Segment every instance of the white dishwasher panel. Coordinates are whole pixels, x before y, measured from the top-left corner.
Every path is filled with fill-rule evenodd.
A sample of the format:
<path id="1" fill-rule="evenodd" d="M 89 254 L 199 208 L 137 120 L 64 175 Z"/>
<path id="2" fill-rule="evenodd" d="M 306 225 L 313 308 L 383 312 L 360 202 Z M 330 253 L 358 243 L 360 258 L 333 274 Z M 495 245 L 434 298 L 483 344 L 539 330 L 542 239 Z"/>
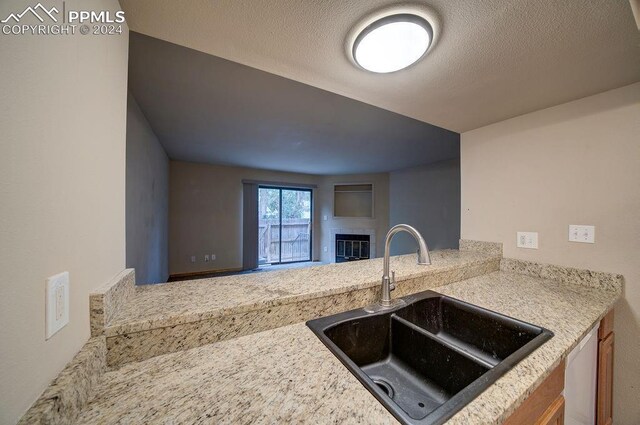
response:
<path id="1" fill-rule="evenodd" d="M 565 425 L 595 425 L 596 416 L 597 366 L 598 338 L 599 323 L 587 334 L 568 356 L 566 362 L 564 395 L 565 399 Z"/>

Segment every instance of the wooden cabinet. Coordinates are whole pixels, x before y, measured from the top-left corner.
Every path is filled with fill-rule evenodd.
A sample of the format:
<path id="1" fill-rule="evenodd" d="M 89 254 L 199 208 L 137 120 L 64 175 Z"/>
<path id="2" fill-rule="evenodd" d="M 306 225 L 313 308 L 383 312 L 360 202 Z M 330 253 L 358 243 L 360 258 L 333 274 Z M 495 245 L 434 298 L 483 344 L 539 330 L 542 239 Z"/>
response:
<path id="1" fill-rule="evenodd" d="M 611 425 L 613 422 L 612 418 L 613 412 L 613 381 L 614 347 L 613 316 L 613 310 L 602 320 L 599 331 L 598 361 L 597 384 L 596 421 L 596 425 Z"/>
<path id="2" fill-rule="evenodd" d="M 522 404 L 503 424 L 510 425 L 564 425 L 564 418 L 565 400 L 561 393 L 564 388 L 565 365 L 564 360 L 551 374 Z M 597 379 L 596 410 L 596 425 L 612 425 L 613 370 L 614 358 L 613 309 L 601 321 L 598 333 Z"/>
<path id="3" fill-rule="evenodd" d="M 564 425 L 564 413 L 565 399 L 561 394 L 551 405 L 539 419 L 536 423 L 536 425 Z"/>
<path id="4" fill-rule="evenodd" d="M 561 394 L 564 387 L 565 367 L 564 360 L 503 424 L 508 425 L 521 425 L 562 424 L 564 409 L 564 399 Z M 561 422 L 539 422 L 548 416 L 549 420 L 560 415 L 562 416 Z M 554 409 L 556 410 L 554 415 L 547 415 Z M 557 403 L 561 398 L 561 404 Z"/>

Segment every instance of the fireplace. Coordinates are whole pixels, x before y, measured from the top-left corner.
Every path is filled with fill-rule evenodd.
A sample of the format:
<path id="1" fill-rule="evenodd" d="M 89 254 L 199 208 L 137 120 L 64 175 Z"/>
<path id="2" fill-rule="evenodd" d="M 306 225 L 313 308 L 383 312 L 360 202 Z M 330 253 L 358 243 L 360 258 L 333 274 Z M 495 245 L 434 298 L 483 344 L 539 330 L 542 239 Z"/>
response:
<path id="1" fill-rule="evenodd" d="M 370 235 L 358 234 L 335 234 L 335 262 L 338 263 L 342 262 L 362 260 L 370 258 Z"/>

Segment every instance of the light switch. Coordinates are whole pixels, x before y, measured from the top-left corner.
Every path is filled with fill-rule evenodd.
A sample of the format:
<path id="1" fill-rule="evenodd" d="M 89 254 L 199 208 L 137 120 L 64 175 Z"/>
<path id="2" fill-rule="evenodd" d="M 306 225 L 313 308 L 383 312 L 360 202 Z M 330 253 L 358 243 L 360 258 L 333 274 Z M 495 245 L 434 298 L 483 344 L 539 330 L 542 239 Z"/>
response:
<path id="1" fill-rule="evenodd" d="M 69 323 L 69 272 L 64 272 L 47 278 L 46 283 L 46 303 L 45 307 L 46 327 L 46 340 L 50 338 L 61 329 Z"/>
<path id="2" fill-rule="evenodd" d="M 324 246 L 323 250 L 324 252 L 328 252 L 328 247 L 326 246 Z"/>
<path id="3" fill-rule="evenodd" d="M 520 248 L 534 249 L 538 249 L 538 232 L 517 232 L 517 247 Z"/>
<path id="4" fill-rule="evenodd" d="M 573 242 L 588 243 L 595 243 L 595 226 L 587 225 L 569 225 L 569 241 Z"/>

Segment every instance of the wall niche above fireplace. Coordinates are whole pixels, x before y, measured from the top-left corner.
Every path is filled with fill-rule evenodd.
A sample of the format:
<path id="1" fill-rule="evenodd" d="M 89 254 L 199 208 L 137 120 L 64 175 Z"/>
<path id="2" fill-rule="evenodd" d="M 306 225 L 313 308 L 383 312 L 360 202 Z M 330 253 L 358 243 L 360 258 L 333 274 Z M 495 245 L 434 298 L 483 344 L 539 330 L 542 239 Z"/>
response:
<path id="1" fill-rule="evenodd" d="M 373 184 L 369 183 L 356 183 L 352 184 L 334 184 L 334 218 L 374 218 L 374 213 Z"/>

